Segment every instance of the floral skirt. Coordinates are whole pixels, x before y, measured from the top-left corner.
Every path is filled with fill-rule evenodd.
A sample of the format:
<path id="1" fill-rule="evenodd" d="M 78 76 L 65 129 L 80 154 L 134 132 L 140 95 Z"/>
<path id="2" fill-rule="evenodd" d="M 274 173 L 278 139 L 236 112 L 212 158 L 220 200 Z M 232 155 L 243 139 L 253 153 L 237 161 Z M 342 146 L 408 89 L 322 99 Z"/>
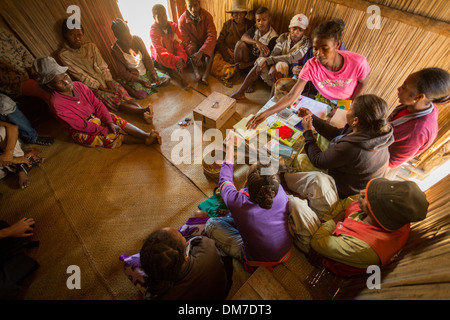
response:
<path id="1" fill-rule="evenodd" d="M 119 106 L 124 103 L 127 103 L 134 100 L 128 93 L 124 87 L 117 82 L 113 80 L 112 85 L 115 93 L 111 93 L 98 90 L 93 90 L 93 92 L 98 99 L 110 110 L 114 112 L 118 111 Z"/>
<path id="2" fill-rule="evenodd" d="M 106 136 L 100 135 L 91 135 L 71 129 L 70 128 L 69 132 L 73 140 L 77 143 L 84 146 L 92 148 L 99 147 L 103 147 L 107 149 L 112 149 L 117 148 L 122 146 L 124 138 L 124 134 L 116 134 L 110 133 Z M 111 113 L 111 117 L 114 123 L 124 130 L 127 123 L 127 121 Z M 99 126 L 106 126 L 100 119 L 92 115 L 88 120 L 89 122 L 97 124 Z"/>
<path id="3" fill-rule="evenodd" d="M 131 82 L 131 81 L 126 84 L 136 91 L 144 91 L 148 95 L 158 92 L 155 88 L 155 87 L 148 88 L 142 84 L 138 82 Z M 162 85 L 166 84 L 170 80 L 169 76 L 161 72 L 157 71 L 157 77 L 158 77 L 160 81 L 160 85 Z M 152 75 L 148 70 L 147 73 L 138 77 L 141 79 L 149 83 L 153 83 L 156 81 L 154 80 Z"/>

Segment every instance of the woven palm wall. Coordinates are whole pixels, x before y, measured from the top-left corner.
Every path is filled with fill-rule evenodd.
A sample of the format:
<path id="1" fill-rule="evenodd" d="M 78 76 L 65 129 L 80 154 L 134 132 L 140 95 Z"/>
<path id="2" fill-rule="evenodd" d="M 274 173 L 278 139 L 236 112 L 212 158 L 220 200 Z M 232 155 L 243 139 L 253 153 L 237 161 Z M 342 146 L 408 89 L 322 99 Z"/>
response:
<path id="1" fill-rule="evenodd" d="M 73 12 L 67 13 L 69 6 L 75 5 L 80 8 L 80 18 L 85 34 L 86 40 L 93 42 L 97 45 L 105 60 L 113 71 L 115 70 L 115 63 L 112 57 L 110 47 L 116 40 L 110 28 L 111 22 L 117 18 L 123 18 L 115 0 L 28 0 L 24 1 L 6 0 L 0 1 L 0 15 L 3 19 L 3 24 L 13 31 L 22 42 L 35 57 L 51 55 L 55 57 L 55 53 L 60 47 L 63 42 L 61 31 L 61 26 L 63 20 L 72 16 Z"/>

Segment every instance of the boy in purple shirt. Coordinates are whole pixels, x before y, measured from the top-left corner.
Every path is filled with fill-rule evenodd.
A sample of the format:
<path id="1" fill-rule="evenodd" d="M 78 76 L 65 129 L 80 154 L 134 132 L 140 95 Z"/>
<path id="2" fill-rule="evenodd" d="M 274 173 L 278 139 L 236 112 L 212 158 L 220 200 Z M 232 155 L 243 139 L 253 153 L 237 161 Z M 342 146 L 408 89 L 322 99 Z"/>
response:
<path id="1" fill-rule="evenodd" d="M 289 258 L 292 241 L 288 228 L 288 197 L 279 182 L 278 175 L 262 175 L 261 172 L 264 166 L 259 162 L 251 166 L 247 173 L 246 187 L 238 191 L 233 183 L 233 161 L 225 160 L 222 165 L 219 182 L 219 190 L 224 201 L 230 211 L 230 215 L 223 217 L 209 219 L 205 229 L 208 236 L 215 240 L 217 247 L 224 253 L 245 263 L 245 267 L 253 267 L 264 266 L 269 268 L 270 270 L 278 264 L 285 261 Z M 234 144 L 230 138 L 227 142 L 227 159 L 234 159 Z"/>

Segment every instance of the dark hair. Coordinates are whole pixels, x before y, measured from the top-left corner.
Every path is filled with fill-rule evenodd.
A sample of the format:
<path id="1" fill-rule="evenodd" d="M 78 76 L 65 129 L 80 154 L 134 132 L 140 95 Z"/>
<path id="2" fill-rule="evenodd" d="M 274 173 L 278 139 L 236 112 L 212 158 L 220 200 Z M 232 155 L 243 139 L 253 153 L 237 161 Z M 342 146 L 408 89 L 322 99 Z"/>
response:
<path id="1" fill-rule="evenodd" d="M 182 242 L 177 239 L 169 230 L 163 229 L 152 232 L 145 241 L 140 251 L 140 255 L 141 267 L 147 276 L 146 280 L 149 290 L 153 299 L 159 299 L 171 289 L 177 280 L 182 268 L 184 262 L 185 248 Z"/>
<path id="2" fill-rule="evenodd" d="M 269 164 L 265 165 L 258 161 L 256 165 L 253 169 L 248 175 L 247 180 L 249 194 L 250 200 L 258 204 L 261 208 L 268 209 L 272 208 L 273 200 L 278 193 L 279 185 L 279 179 L 277 174 L 271 175 L 261 175 L 261 168 L 268 168 Z"/>
<path id="3" fill-rule="evenodd" d="M 380 135 L 388 132 L 391 128 L 391 127 L 388 121 L 389 112 L 389 108 L 386 102 L 381 98 L 375 95 L 371 94 L 365 94 L 357 97 L 353 103 L 354 116 L 358 117 L 361 127 L 373 134 Z"/>
<path id="4" fill-rule="evenodd" d="M 315 29 L 312 36 L 312 39 L 316 38 L 323 39 L 333 39 L 336 41 L 340 41 L 342 38 L 342 33 L 343 29 L 341 26 L 341 24 L 333 20 L 329 20 L 331 21 L 327 21 L 323 22 L 317 27 Z"/>
<path id="5" fill-rule="evenodd" d="M 450 101 L 450 74 L 448 71 L 438 68 L 428 68 L 420 70 L 417 74 L 416 81 L 416 86 L 419 93 L 424 93 L 428 100 L 434 103 L 445 103 Z"/>
<path id="6" fill-rule="evenodd" d="M 255 11 L 255 15 L 259 15 L 270 11 L 269 10 L 267 7 L 260 7 Z"/>
<path id="7" fill-rule="evenodd" d="M 116 19 L 116 20 L 112 22 L 111 28 L 113 32 L 117 39 L 121 34 L 123 34 L 125 32 L 130 32 L 130 30 L 126 22 L 125 22 L 121 19 Z"/>
<path id="8" fill-rule="evenodd" d="M 338 18 L 334 18 L 331 20 L 339 24 L 342 30 L 346 29 L 345 28 L 345 23 L 342 19 Z"/>
<path id="9" fill-rule="evenodd" d="M 158 11 L 162 9 L 165 11 L 166 10 L 164 6 L 161 4 L 155 4 L 152 8 L 152 13 L 153 17 L 157 15 Z"/>
<path id="10" fill-rule="evenodd" d="M 68 31 L 71 30 L 73 30 L 68 27 L 67 23 L 69 19 L 65 19 L 62 24 L 62 35 L 65 40 L 65 36 Z M 84 34 L 84 30 L 81 24 L 80 22 L 80 24 L 80 28 L 83 34 Z M 78 22 L 79 23 L 77 20 L 76 22 Z"/>

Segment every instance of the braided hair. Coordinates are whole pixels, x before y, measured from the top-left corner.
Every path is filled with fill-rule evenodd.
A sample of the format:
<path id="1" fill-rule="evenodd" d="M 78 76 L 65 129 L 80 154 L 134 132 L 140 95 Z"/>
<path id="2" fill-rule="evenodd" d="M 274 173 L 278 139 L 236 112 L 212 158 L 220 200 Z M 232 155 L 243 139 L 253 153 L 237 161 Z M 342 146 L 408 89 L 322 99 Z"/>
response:
<path id="1" fill-rule="evenodd" d="M 257 162 L 256 166 L 248 174 L 247 181 L 250 200 L 258 204 L 262 208 L 267 209 L 271 209 L 273 204 L 273 200 L 278 193 L 279 185 L 279 179 L 277 174 L 271 175 L 261 175 L 261 168 L 268 168 L 269 164 L 265 165 Z"/>
<path id="2" fill-rule="evenodd" d="M 168 293 L 177 281 L 184 262 L 185 252 L 185 247 L 181 241 L 167 229 L 160 229 L 150 234 L 144 243 L 140 251 L 141 267 L 147 276 L 146 280 L 148 289 L 152 299 L 160 299 L 164 294 Z"/>
<path id="3" fill-rule="evenodd" d="M 416 86 L 419 93 L 424 93 L 428 100 L 434 103 L 445 103 L 450 101 L 450 74 L 448 71 L 438 68 L 427 68 L 421 70 L 417 72 L 416 82 Z"/>
<path id="4" fill-rule="evenodd" d="M 312 35 L 312 39 L 334 39 L 335 41 L 339 41 L 343 38 L 342 37 L 343 28 L 341 24 L 335 20 L 331 20 L 323 22 L 322 22 L 319 26 L 315 28 L 313 33 Z"/>
<path id="5" fill-rule="evenodd" d="M 122 34 L 126 32 L 130 33 L 130 30 L 128 26 L 123 20 L 119 18 L 112 22 L 111 28 L 113 32 L 117 39 L 121 34 Z"/>
<path id="6" fill-rule="evenodd" d="M 371 94 L 365 94 L 357 97 L 353 103 L 354 112 L 354 116 L 357 117 L 362 128 L 376 135 L 381 135 L 388 132 L 391 128 L 391 127 L 388 121 L 389 112 L 389 108 L 386 102 L 381 98 L 375 95 Z"/>

